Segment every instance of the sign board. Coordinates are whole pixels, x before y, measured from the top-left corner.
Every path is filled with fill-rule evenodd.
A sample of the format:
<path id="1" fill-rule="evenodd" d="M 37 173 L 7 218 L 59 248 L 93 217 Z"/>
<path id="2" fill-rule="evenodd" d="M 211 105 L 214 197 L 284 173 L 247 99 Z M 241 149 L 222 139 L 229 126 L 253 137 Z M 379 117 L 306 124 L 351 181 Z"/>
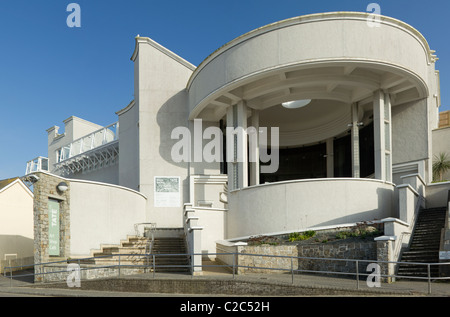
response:
<path id="1" fill-rule="evenodd" d="M 48 244 L 49 250 L 49 256 L 60 256 L 60 217 L 59 202 L 55 200 L 49 200 L 48 205 L 48 234 L 49 240 Z"/>
<path id="2" fill-rule="evenodd" d="M 154 177 L 154 207 L 181 207 L 180 186 L 180 177 Z"/>

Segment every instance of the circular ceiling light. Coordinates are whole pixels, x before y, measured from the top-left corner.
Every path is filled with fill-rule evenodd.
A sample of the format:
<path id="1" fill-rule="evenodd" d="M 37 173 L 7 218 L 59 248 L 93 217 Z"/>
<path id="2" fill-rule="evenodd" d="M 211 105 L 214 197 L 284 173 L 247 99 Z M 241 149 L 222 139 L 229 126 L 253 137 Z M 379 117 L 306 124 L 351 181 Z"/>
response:
<path id="1" fill-rule="evenodd" d="M 291 109 L 296 109 L 304 107 L 308 105 L 311 101 L 311 99 L 305 99 L 303 100 L 299 100 L 282 103 L 282 105 L 284 108 Z"/>

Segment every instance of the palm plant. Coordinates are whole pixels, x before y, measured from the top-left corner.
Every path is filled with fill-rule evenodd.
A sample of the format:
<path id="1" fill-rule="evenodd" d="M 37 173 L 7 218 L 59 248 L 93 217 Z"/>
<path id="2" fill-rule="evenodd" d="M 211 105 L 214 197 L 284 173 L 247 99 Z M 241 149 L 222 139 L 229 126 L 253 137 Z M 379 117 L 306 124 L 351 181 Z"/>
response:
<path id="1" fill-rule="evenodd" d="M 440 155 L 435 155 L 433 165 L 433 174 L 435 178 L 439 177 L 439 181 L 443 181 L 443 175 L 446 171 L 450 169 L 450 160 L 448 157 L 447 153 L 442 153 L 442 152 L 438 154 Z"/>

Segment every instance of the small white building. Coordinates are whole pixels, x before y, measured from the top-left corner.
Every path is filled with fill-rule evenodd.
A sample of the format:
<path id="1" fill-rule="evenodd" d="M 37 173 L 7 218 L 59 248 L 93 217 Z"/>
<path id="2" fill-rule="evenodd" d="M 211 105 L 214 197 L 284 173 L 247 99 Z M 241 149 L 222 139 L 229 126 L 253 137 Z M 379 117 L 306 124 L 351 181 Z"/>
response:
<path id="1" fill-rule="evenodd" d="M 67 118 L 63 134 L 56 126 L 48 129 L 48 156 L 50 173 L 72 179 L 102 182 L 131 189 L 147 197 L 141 221 L 155 223 L 158 228 L 186 228 L 187 232 L 201 230 L 200 251 L 215 252 L 215 240 L 236 240 L 242 237 L 290 232 L 380 219 L 397 219 L 411 228 L 412 218 L 418 204 L 430 207 L 447 205 L 448 183 L 431 187 L 435 135 L 447 132 L 443 130 L 437 133 L 440 102 L 439 72 L 435 69 L 436 55 L 420 32 L 404 22 L 384 16 L 374 25 L 368 22 L 369 13 L 337 12 L 301 16 L 264 26 L 241 36 L 217 49 L 199 65 L 195 66 L 149 38 L 138 36 L 131 59 L 134 64 L 135 99 L 116 113 L 119 119 L 109 127 L 102 127 L 76 117 Z M 82 235 L 72 230 L 72 238 Z M 90 241 L 100 244 L 110 241 Z"/>
<path id="2" fill-rule="evenodd" d="M 34 234 L 33 213 L 33 194 L 27 186 L 22 182 L 20 178 L 11 178 L 13 179 L 0 180 L 0 272 L 3 272 L 3 268 L 11 263 L 20 264 L 26 263 L 28 258 L 28 264 L 33 263 Z"/>

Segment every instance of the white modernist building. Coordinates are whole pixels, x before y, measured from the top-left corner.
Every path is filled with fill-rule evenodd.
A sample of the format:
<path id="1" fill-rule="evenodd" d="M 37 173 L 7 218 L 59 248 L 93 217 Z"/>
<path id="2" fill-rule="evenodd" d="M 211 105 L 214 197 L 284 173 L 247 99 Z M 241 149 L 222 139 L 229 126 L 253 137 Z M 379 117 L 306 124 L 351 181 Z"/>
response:
<path id="1" fill-rule="evenodd" d="M 390 221 L 396 226 L 410 227 L 417 206 L 445 206 L 449 184 L 432 185 L 433 131 L 438 128 L 440 100 L 439 73 L 435 68 L 436 56 L 424 37 L 415 29 L 404 22 L 384 16 L 376 23 L 368 23 L 368 13 L 338 12 L 302 16 L 267 25 L 236 38 L 211 54 L 197 67 L 147 37 L 137 36 L 135 49 L 131 59 L 134 63 L 135 99 L 125 108 L 117 112 L 117 122 L 105 128 L 75 117 L 65 120 L 64 134 L 55 127 L 48 129 L 48 172 L 76 182 L 77 186 L 103 183 L 103 187 L 113 186 L 118 201 L 121 189 L 129 195 L 131 190 L 141 202 L 144 196 L 147 202 L 129 205 L 142 208 L 139 212 L 124 210 L 133 214 L 133 220 L 121 219 L 123 231 L 132 231 L 138 217 L 142 223 L 156 223 L 157 228 L 186 228 L 186 234 L 201 232 L 201 243 L 195 242 L 200 251 L 215 252 L 215 241 L 289 232 L 375 220 Z M 71 237 L 81 245 L 71 247 L 81 254 L 101 243 L 116 243 L 98 225 L 94 239 L 89 232 L 71 232 Z M 97 212 L 108 208 L 96 203 Z M 77 209 L 71 209 L 71 217 L 76 217 Z M 95 191 L 87 196 L 95 201 Z"/>

